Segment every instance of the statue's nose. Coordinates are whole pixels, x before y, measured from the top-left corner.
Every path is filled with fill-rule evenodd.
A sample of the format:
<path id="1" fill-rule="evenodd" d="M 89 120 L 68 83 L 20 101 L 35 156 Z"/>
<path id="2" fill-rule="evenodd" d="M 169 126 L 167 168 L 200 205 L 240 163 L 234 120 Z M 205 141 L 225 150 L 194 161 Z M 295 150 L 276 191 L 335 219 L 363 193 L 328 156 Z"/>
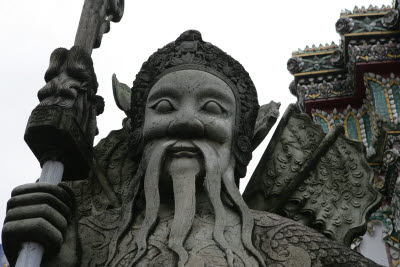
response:
<path id="1" fill-rule="evenodd" d="M 188 138 L 196 138 L 203 137 L 204 135 L 204 127 L 201 121 L 197 118 L 193 116 L 187 116 L 185 115 L 178 118 L 170 124 L 169 129 L 168 127 L 169 134 L 175 137 Z"/>

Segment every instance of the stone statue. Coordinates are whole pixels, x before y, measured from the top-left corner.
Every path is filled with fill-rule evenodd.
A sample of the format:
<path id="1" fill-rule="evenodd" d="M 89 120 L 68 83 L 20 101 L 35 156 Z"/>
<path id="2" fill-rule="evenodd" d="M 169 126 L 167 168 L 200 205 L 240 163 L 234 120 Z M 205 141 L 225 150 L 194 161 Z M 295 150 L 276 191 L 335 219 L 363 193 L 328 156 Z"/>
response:
<path id="1" fill-rule="evenodd" d="M 2 234 L 5 252 L 11 264 L 15 263 L 19 247 L 23 241 L 36 241 L 45 247 L 43 266 L 378 266 L 356 252 L 335 241 L 335 231 L 328 237 L 304 225 L 311 225 L 312 217 L 306 223 L 304 213 L 300 220 L 295 221 L 272 213 L 250 209 L 238 190 L 239 180 L 244 176 L 253 151 L 264 138 L 278 117 L 278 104 L 272 102 L 260 108 L 255 87 L 248 74 L 236 60 L 212 44 L 203 41 L 199 31 L 189 30 L 180 35 L 178 39 L 155 52 L 143 65 L 131 89 L 113 76 L 113 86 L 116 103 L 127 115 L 120 130 L 113 131 L 94 148 L 91 170 L 88 176 L 54 185 L 37 183 L 18 186 L 12 193 Z M 352 150 L 353 145 L 339 138 L 340 130 L 325 140 L 321 130 L 309 120 L 304 119 L 296 106 L 292 106 L 274 140 L 273 149 L 267 149 L 268 155 L 278 157 L 283 163 L 275 171 L 286 175 L 289 191 L 281 191 L 286 198 L 270 198 L 271 203 L 263 203 L 254 187 L 264 188 L 269 180 L 263 180 L 260 169 L 250 184 L 254 194 L 247 193 L 245 201 L 262 210 L 267 206 L 274 206 L 277 213 L 278 203 L 287 203 L 304 181 L 297 177 L 294 186 L 288 182 L 295 172 L 305 178 L 339 139 L 341 151 L 350 157 L 358 153 L 352 163 L 350 172 L 358 177 L 368 177 L 370 172 L 359 150 Z M 60 51 L 56 50 L 51 59 L 51 78 L 47 81 L 60 84 L 53 91 L 48 84 L 40 93 L 41 104 L 53 101 L 55 105 L 71 104 L 86 80 L 97 85 L 90 56 L 86 61 L 73 56 L 71 66 L 76 66 L 82 75 L 74 75 L 74 86 L 68 86 L 69 77 L 60 78 Z M 379 202 L 380 196 L 370 189 L 367 178 L 355 185 L 364 193 L 358 196 L 363 209 L 354 216 L 363 218 L 351 228 L 362 228 L 366 215 Z M 76 114 L 90 126 L 90 135 L 94 136 L 95 124 L 86 113 Z M 278 172 L 285 169 L 284 161 L 293 158 L 299 169 L 291 168 L 292 172 Z M 264 157 L 259 166 L 266 172 L 273 170 Z M 284 129 L 291 125 L 299 128 L 297 137 Z M 65 53 L 85 53 L 74 47 L 69 51 L 61 50 Z M 308 143 L 301 139 L 302 131 L 306 131 Z M 64 88 L 65 93 L 56 95 L 57 88 Z M 296 160 L 296 155 L 306 155 L 303 161 Z M 325 150 L 317 150 L 318 143 L 325 145 Z M 295 209 L 308 208 L 304 199 L 302 206 Z M 297 121 L 288 122 L 302 117 L 302 125 Z M 300 152 L 295 151 L 287 146 L 296 146 Z M 291 143 L 279 142 L 285 138 Z M 335 179 L 337 185 L 345 182 Z M 278 183 L 268 185 L 274 189 Z M 282 178 L 275 175 L 276 181 Z M 287 153 L 280 156 L 279 151 Z"/>

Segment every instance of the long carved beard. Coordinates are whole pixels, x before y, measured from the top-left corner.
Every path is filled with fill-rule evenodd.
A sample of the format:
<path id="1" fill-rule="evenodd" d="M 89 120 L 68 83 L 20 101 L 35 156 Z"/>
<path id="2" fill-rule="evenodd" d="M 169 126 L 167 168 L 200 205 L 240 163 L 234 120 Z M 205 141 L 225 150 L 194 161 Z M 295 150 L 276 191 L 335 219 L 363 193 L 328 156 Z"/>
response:
<path id="1" fill-rule="evenodd" d="M 245 248 L 256 257 L 261 266 L 265 266 L 262 256 L 254 247 L 252 243 L 252 233 L 254 222 L 250 210 L 245 203 L 234 181 L 233 166 L 227 166 L 219 159 L 224 158 L 211 145 L 203 141 L 193 141 L 202 153 L 205 167 L 204 187 L 214 210 L 215 222 L 213 233 L 213 239 L 222 250 L 226 253 L 228 265 L 233 266 L 234 253 L 248 266 L 244 252 L 234 246 L 230 246 L 223 235 L 226 225 L 226 219 L 225 210 L 221 196 L 221 191 L 223 190 L 239 213 L 242 221 L 242 241 Z M 137 252 L 130 266 L 134 266 L 145 254 L 147 250 L 147 240 L 150 232 L 154 227 L 157 221 L 160 204 L 159 185 L 159 180 L 164 163 L 165 152 L 177 141 L 164 141 L 158 142 L 151 147 L 145 148 L 141 165 L 130 186 L 131 194 L 127 197 L 123 207 L 124 212 L 120 228 L 112 241 L 114 249 L 130 228 L 134 215 L 133 209 L 139 186 L 138 180 L 144 175 L 143 183 L 146 205 L 144 222 L 135 240 L 137 247 Z M 168 246 L 177 254 L 179 259 L 178 266 L 184 266 L 188 260 L 188 254 L 184 247 L 184 243 L 193 223 L 196 210 L 196 177 L 199 172 L 200 167 L 182 169 L 182 159 L 170 161 L 170 173 L 173 184 L 175 207 L 175 211 L 170 233 Z M 117 250 L 113 249 L 109 256 L 108 267 Z"/>
<path id="2" fill-rule="evenodd" d="M 225 192 L 233 204 L 240 212 L 242 223 L 242 241 L 245 248 L 256 257 L 261 266 L 265 266 L 264 260 L 259 252 L 254 247 L 252 243 L 252 234 L 254 223 L 252 215 L 249 208 L 245 203 L 235 182 L 234 175 L 234 164 L 228 164 L 229 160 L 225 159 L 223 155 L 218 155 L 218 152 L 206 142 L 194 141 L 196 145 L 202 152 L 205 157 L 205 166 L 206 170 L 205 183 L 205 187 L 213 207 L 215 216 L 215 224 L 213 234 L 214 240 L 227 255 L 228 266 L 233 266 L 233 253 L 242 259 L 247 267 L 248 263 L 242 251 L 234 247 L 229 246 L 223 234 L 226 226 L 225 215 L 225 209 L 222 202 L 221 193 L 221 177 L 225 188 Z M 224 163 L 218 159 L 223 159 L 228 160 Z"/>
<path id="3" fill-rule="evenodd" d="M 239 190 L 234 181 L 234 169 L 231 165 L 222 176 L 223 182 L 227 195 L 235 206 L 239 211 L 241 216 L 242 224 L 242 241 L 244 246 L 249 252 L 255 256 L 261 266 L 265 267 L 266 266 L 263 258 L 259 252 L 253 245 L 252 240 L 252 233 L 254 225 L 254 220 L 250 210 L 241 195 Z"/>
<path id="4" fill-rule="evenodd" d="M 118 246 L 123 237 L 129 232 L 133 219 L 135 216 L 135 203 L 139 195 L 140 187 L 144 186 L 146 205 L 145 218 L 140 231 L 135 239 L 137 247 L 137 252 L 135 257 L 130 266 L 134 266 L 137 261 L 142 257 L 143 257 L 147 249 L 147 238 L 150 231 L 154 226 L 157 219 L 158 211 L 160 204 L 160 200 L 158 183 L 165 151 L 176 141 L 170 141 L 160 140 L 145 148 L 138 169 L 128 187 L 128 193 L 123 200 L 123 204 L 121 208 L 121 220 L 120 225 L 110 242 L 108 259 L 105 266 L 112 267 L 112 262 L 116 255 Z"/>
<path id="5" fill-rule="evenodd" d="M 147 249 L 147 238 L 150 232 L 153 228 L 156 222 L 158 217 L 158 213 L 160 205 L 159 184 L 159 179 L 161 172 L 163 161 L 164 156 L 167 148 L 177 141 L 167 141 L 165 142 L 159 142 L 154 149 L 147 147 L 144 152 L 144 160 L 148 161 L 147 167 L 144 179 L 144 188 L 146 205 L 145 212 L 145 217 L 141 228 L 136 238 L 137 249 L 137 253 L 130 266 L 134 266 L 135 263 L 144 256 Z M 151 150 L 151 154 L 147 151 Z"/>
<path id="6" fill-rule="evenodd" d="M 187 235 L 191 229 L 195 213 L 195 205 L 196 201 L 195 196 L 196 176 L 200 171 L 199 162 L 195 159 L 187 158 L 189 159 L 172 159 L 168 168 L 170 170 L 169 174 L 172 178 L 175 204 L 175 211 L 170 233 L 169 238 L 169 247 L 178 254 L 179 260 L 178 266 L 184 266 L 188 259 L 188 254 L 183 245 Z M 153 228 L 156 222 L 160 205 L 159 184 L 159 179 L 162 167 L 164 163 L 163 159 L 167 149 L 177 141 L 168 141 L 158 145 L 154 148 L 147 148 L 144 152 L 144 160 L 148 160 L 147 168 L 144 179 L 144 188 L 146 204 L 145 217 L 141 228 L 136 238 L 136 243 L 138 248 L 137 253 L 130 266 L 132 266 L 143 257 L 147 249 L 147 240 L 149 233 Z M 193 166 L 193 162 L 197 163 L 197 168 Z M 189 168 L 185 168 L 185 163 L 188 163 Z"/>
<path id="7" fill-rule="evenodd" d="M 181 159 L 172 159 L 169 168 L 170 169 L 169 173 L 171 176 L 173 182 L 174 200 L 175 204 L 174 211 L 174 218 L 171 227 L 168 246 L 174 251 L 176 252 L 179 258 L 178 266 L 183 267 L 188 259 L 188 254 L 183 245 L 186 238 L 192 226 L 196 210 L 196 200 L 195 198 L 196 194 L 195 190 L 196 184 L 196 177 L 200 171 L 200 162 L 195 158 L 183 158 Z"/>

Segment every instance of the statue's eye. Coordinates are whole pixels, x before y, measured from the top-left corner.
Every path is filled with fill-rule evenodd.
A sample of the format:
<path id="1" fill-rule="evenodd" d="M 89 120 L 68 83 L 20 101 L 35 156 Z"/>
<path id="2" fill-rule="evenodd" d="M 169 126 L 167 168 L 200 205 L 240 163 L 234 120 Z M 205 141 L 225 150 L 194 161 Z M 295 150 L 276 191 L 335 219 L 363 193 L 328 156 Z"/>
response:
<path id="1" fill-rule="evenodd" d="M 163 99 L 156 103 L 156 104 L 150 107 L 158 112 L 162 113 L 166 113 L 174 111 L 175 109 L 171 103 L 170 101 Z"/>
<path id="2" fill-rule="evenodd" d="M 214 101 L 208 101 L 207 104 L 206 102 L 202 108 L 202 110 L 203 110 L 210 113 L 215 114 L 222 114 L 227 111 L 221 106 L 221 105 Z"/>

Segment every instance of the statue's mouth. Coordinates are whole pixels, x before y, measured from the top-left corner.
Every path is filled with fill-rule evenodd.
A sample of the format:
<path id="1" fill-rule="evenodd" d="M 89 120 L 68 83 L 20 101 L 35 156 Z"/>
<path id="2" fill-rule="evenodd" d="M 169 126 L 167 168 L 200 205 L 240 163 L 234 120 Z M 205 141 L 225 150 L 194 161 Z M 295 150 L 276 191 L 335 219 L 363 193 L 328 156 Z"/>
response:
<path id="1" fill-rule="evenodd" d="M 195 146 L 193 142 L 185 140 L 183 141 L 179 141 L 174 144 L 170 149 L 169 147 L 169 151 L 173 156 L 180 157 L 193 157 L 197 156 L 200 152 L 200 150 Z"/>

